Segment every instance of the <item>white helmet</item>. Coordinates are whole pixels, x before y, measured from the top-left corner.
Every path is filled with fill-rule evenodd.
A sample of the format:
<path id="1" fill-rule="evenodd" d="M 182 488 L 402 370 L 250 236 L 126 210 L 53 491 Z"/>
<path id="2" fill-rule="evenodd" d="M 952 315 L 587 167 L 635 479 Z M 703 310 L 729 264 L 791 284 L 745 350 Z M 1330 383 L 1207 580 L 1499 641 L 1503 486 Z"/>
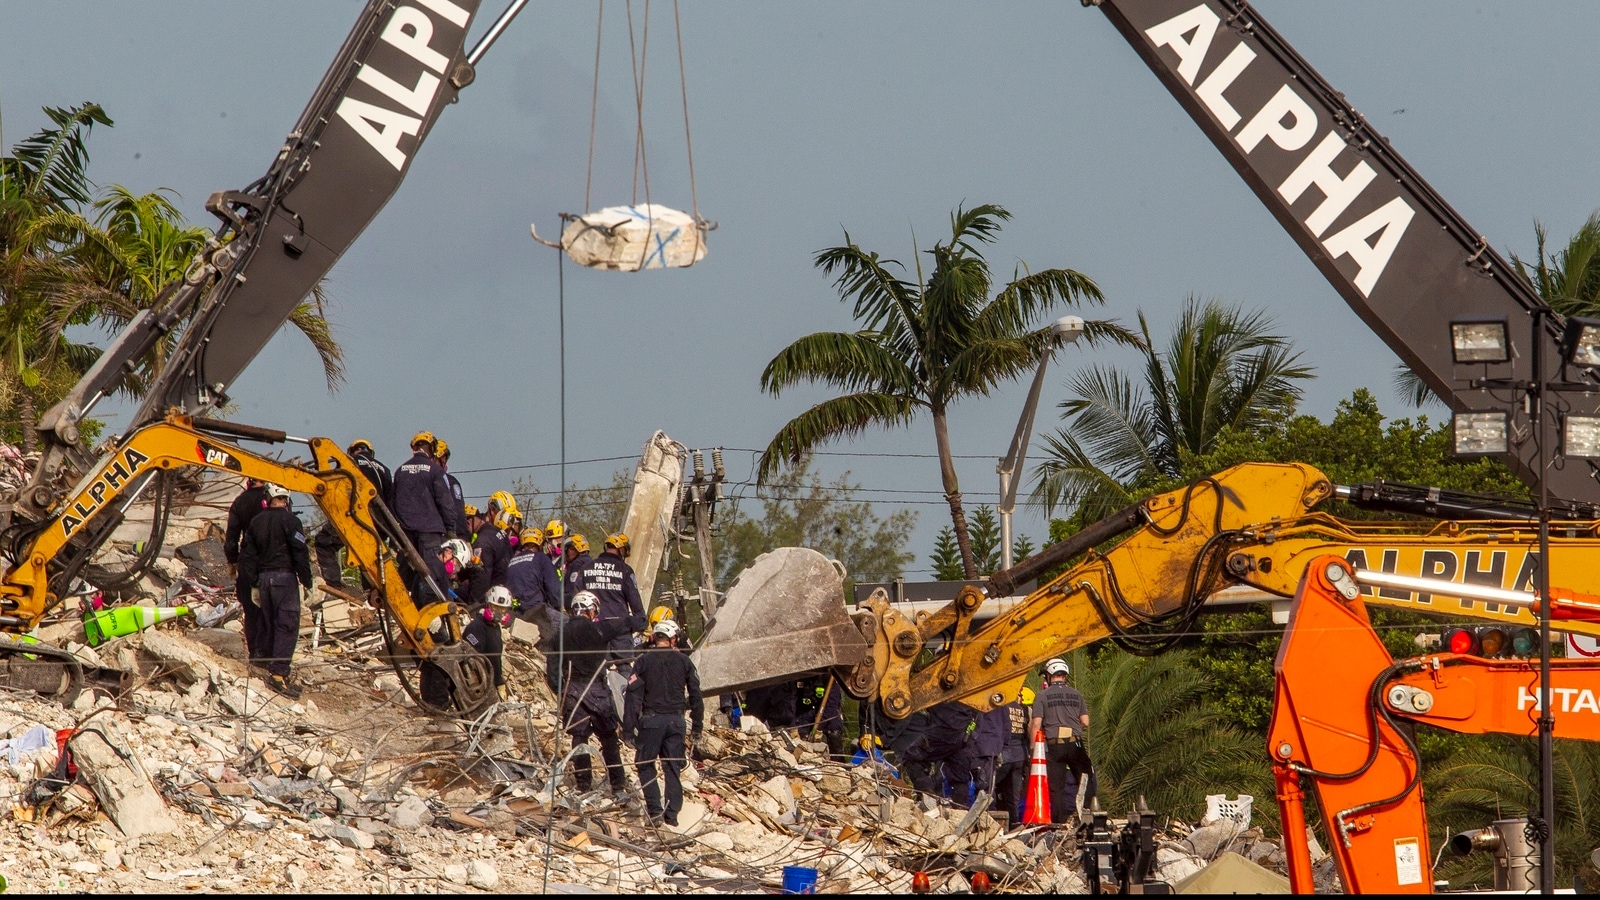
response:
<path id="1" fill-rule="evenodd" d="M 463 565 L 472 563 L 472 550 L 463 539 L 453 538 L 441 543 L 439 550 L 450 550 L 455 560 Z"/>
<path id="2" fill-rule="evenodd" d="M 282 486 L 274 483 L 267 483 L 264 487 L 265 493 L 269 499 L 274 499 L 281 498 L 286 499 L 290 497 L 290 492 Z"/>
<path id="3" fill-rule="evenodd" d="M 1060 658 L 1052 658 L 1046 662 L 1044 669 L 1046 677 L 1050 677 L 1056 675 L 1067 676 L 1070 672 L 1069 667 L 1066 661 Z"/>
<path id="4" fill-rule="evenodd" d="M 489 588 L 485 599 L 489 605 L 502 609 L 510 609 L 513 604 L 513 596 L 507 587 L 500 585 L 496 585 Z"/>
<path id="5" fill-rule="evenodd" d="M 588 611 L 598 611 L 598 597 L 592 592 L 586 590 L 577 592 L 571 599 L 569 605 L 572 614 L 580 615 Z"/>
<path id="6" fill-rule="evenodd" d="M 657 637 L 663 637 L 671 641 L 677 638 L 679 631 L 679 626 L 674 620 L 665 618 L 655 623 L 652 629 L 652 636 Z"/>

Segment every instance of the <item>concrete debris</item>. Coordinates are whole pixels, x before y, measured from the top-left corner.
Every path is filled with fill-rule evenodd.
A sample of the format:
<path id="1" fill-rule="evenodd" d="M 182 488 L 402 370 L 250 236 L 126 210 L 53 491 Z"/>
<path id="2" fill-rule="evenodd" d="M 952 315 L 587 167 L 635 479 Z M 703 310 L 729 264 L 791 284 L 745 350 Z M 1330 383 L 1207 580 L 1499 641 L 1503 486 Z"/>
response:
<path id="1" fill-rule="evenodd" d="M 819 892 L 909 893 L 912 873 L 927 871 L 938 893 L 969 890 L 968 875 L 981 870 L 1006 892 L 1083 892 L 1085 885 L 1073 833 L 1035 827 L 1006 831 L 982 795 L 972 811 L 925 800 L 871 762 L 855 768 L 829 758 L 826 746 L 772 731 L 748 715 L 741 730 L 709 725 L 683 775 L 687 797 L 677 827 L 651 827 L 627 748 L 627 790 L 579 792 L 563 759 L 572 748 L 558 727 L 558 707 L 545 680 L 545 660 L 527 641 L 508 640 L 504 664 L 512 698 L 476 721 L 441 721 L 419 715 L 386 654 L 370 612 L 347 589 L 307 608 L 294 670 L 306 688 L 296 703 L 273 693 L 244 661 L 236 613 L 207 628 L 188 617 L 104 644 L 89 652 L 100 666 L 125 672 L 120 691 L 88 690 L 73 710 L 25 696 L 0 695 L 0 812 L 0 865 L 17 891 L 175 892 L 179 891 L 669 893 L 776 892 L 785 865 L 816 867 Z M 237 485 L 218 487 L 196 487 L 190 511 L 175 516 L 167 539 L 179 545 L 126 601 L 225 609 L 236 600 L 211 546 Z M 1281 872 L 1283 852 L 1259 830 L 1225 819 L 1198 829 L 1171 823 L 1158 838 L 1158 876 L 1174 886 L 1226 853 Z M 83 641 L 71 611 L 54 624 L 57 645 Z M 111 550 L 130 560 L 149 520 Z M 57 733 L 70 734 L 68 760 L 58 759 Z"/>

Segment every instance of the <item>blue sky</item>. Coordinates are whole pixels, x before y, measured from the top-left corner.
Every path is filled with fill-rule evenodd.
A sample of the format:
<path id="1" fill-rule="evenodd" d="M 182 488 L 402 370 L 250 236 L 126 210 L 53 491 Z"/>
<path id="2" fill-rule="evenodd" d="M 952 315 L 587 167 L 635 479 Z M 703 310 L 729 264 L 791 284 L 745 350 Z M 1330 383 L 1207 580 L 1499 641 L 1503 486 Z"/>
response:
<path id="1" fill-rule="evenodd" d="M 656 427 L 693 447 L 761 448 L 785 420 L 825 394 L 801 389 L 772 400 L 756 389 L 764 362 L 799 334 L 852 327 L 848 311 L 809 259 L 844 234 L 909 263 L 913 238 L 930 245 L 958 203 L 998 202 L 1016 214 L 991 256 L 998 269 L 1068 265 L 1094 276 L 1109 298 L 1103 314 L 1131 324 L 1142 308 L 1160 331 L 1191 293 L 1269 309 L 1318 373 L 1301 408 L 1324 417 L 1356 387 L 1371 386 L 1391 415 L 1407 414 L 1389 385 L 1394 356 L 1354 316 L 1101 14 L 1069 1 L 751 4 L 691 0 L 682 6 L 700 212 L 719 223 L 704 263 L 685 271 L 620 274 L 566 268 L 569 459 L 632 456 Z M 279 335 L 233 388 L 245 422 L 343 438 L 370 437 L 395 462 L 412 431 L 426 427 L 451 440 L 459 469 L 550 463 L 559 459 L 556 254 L 530 241 L 529 222 L 548 232 L 583 205 L 596 5 L 534 1 L 480 67 L 478 80 L 442 118 L 395 198 L 332 273 L 333 318 L 348 352 L 348 384 L 330 397 L 309 347 L 293 333 Z M 1599 129 L 1589 108 L 1570 99 L 1600 79 L 1591 37 L 1600 31 L 1600 5 L 1574 3 L 1349 2 L 1306 4 L 1260 0 L 1259 9 L 1501 252 L 1530 254 L 1535 219 L 1563 237 L 1596 208 Z M 93 178 L 142 190 L 171 187 L 195 221 L 210 191 L 241 187 L 262 173 L 356 16 L 358 2 L 4 2 L 12 42 L 0 60 L 0 109 L 8 145 L 43 124 L 38 107 L 98 100 L 118 123 L 92 137 Z M 653 201 L 690 207 L 669 4 L 654 3 L 647 77 L 646 129 Z M 633 114 L 622 3 L 607 10 L 593 206 L 630 202 Z M 954 410 L 952 434 L 967 497 L 983 501 L 995 491 L 992 458 L 1004 452 L 1027 388 L 1023 382 Z M 831 456 L 820 461 L 827 475 L 846 469 L 889 502 L 920 501 L 914 578 L 942 521 L 937 475 L 933 459 Z M 834 450 L 875 454 L 932 452 L 927 422 L 901 432 L 871 434 Z M 1127 363 L 1125 355 L 1072 349 L 1062 354 L 1045 402 L 1063 399 L 1060 374 L 1093 359 Z M 465 475 L 468 493 L 488 495 L 517 472 Z M 623 462 L 574 465 L 572 479 L 598 482 Z M 729 452 L 730 476 L 746 479 L 752 454 Z M 1043 517 L 1020 513 L 1018 530 L 1041 536 Z M 552 468 L 527 470 L 545 489 L 557 487 Z"/>

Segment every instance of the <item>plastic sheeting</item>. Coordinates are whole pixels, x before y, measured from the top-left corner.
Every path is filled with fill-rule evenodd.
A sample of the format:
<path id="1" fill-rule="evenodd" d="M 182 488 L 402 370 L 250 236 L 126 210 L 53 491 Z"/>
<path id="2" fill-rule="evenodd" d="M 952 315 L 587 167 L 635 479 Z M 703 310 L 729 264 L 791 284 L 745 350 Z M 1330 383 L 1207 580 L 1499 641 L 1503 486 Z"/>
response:
<path id="1" fill-rule="evenodd" d="M 587 267 L 619 271 L 689 267 L 706 256 L 705 234 L 711 226 L 687 213 L 657 204 L 638 205 L 609 207 L 568 219 L 561 236 L 560 246 L 574 262 Z"/>

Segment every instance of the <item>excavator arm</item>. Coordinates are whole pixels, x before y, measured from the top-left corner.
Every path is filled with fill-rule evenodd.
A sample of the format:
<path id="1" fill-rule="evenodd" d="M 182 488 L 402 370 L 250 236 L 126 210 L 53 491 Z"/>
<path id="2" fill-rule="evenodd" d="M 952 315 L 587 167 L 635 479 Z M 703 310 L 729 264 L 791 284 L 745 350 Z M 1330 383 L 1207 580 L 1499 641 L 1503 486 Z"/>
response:
<path id="1" fill-rule="evenodd" d="M 1395 661 L 1371 626 L 1360 582 L 1367 577 L 1341 557 L 1322 555 L 1307 564 L 1275 666 L 1276 694 L 1267 747 L 1273 764 L 1293 891 L 1313 892 L 1311 864 L 1306 839 L 1303 782 L 1312 786 L 1345 890 L 1355 893 L 1430 893 L 1434 887 L 1416 744 L 1409 725 L 1425 724 L 1460 733 L 1536 736 L 1538 662 L 1440 654 Z M 1582 740 L 1600 741 L 1600 662 L 1582 659 L 1552 659 L 1552 709 L 1559 735 Z M 1591 621 L 1600 615 L 1600 598 L 1552 590 L 1552 620 Z M 1538 608 L 1530 594 L 1518 606 Z"/>
<path id="2" fill-rule="evenodd" d="M 84 476 L 50 517 L 28 529 L 0 583 L 0 626 L 13 631 L 30 630 L 67 593 L 92 551 L 119 522 L 122 513 L 152 481 L 179 467 L 208 468 L 268 482 L 311 496 L 345 544 L 349 558 L 371 586 L 368 600 L 388 621 L 385 634 L 399 645 L 390 649 L 398 669 L 403 656 L 436 668 L 448 679 L 455 709 L 474 712 L 493 698 L 493 676 L 487 660 L 460 639 L 460 626 L 452 605 L 429 577 L 422 579 L 433 595 L 418 606 L 405 586 L 397 552 L 413 570 L 426 573 L 427 568 L 369 481 L 335 442 L 326 438 L 293 439 L 280 432 L 216 420 L 198 419 L 174 412 L 164 420 L 136 430 L 104 449 L 101 465 Z M 286 463 L 245 450 L 228 438 L 240 438 L 275 443 L 302 439 L 313 457 L 307 464 Z M 77 549 L 73 541 L 84 532 L 99 536 Z M 419 705 L 434 707 L 402 677 Z M 70 679 L 61 679 L 61 688 L 46 693 L 70 692 Z M 19 645 L 32 653 L 38 645 Z"/>
<path id="3" fill-rule="evenodd" d="M 881 699 L 884 711 L 895 719 L 955 698 L 985 710 L 1009 701 L 1024 678 L 1044 660 L 1098 640 L 1112 638 L 1133 652 L 1154 653 L 1190 632 L 1208 602 L 1241 591 L 1248 600 L 1289 600 L 1310 560 L 1333 553 L 1359 568 L 1523 591 L 1529 589 L 1538 563 L 1536 522 L 1528 508 L 1509 500 L 1384 484 L 1338 486 L 1309 464 L 1246 463 L 1130 507 L 991 577 L 989 588 L 965 587 L 955 601 L 935 609 L 898 606 L 881 590 L 856 607 L 853 622 L 842 611 L 837 587 L 821 591 L 822 578 L 808 568 L 800 588 L 763 580 L 759 590 L 733 585 L 696 652 L 707 692 L 740 690 L 831 665 L 855 696 Z M 1391 586 L 1363 586 L 1369 605 L 1514 626 L 1536 627 L 1536 618 L 1523 606 Z M 1552 564 L 1566 572 L 1589 572 L 1600 547 L 1596 521 L 1555 522 L 1551 539 Z M 1335 495 L 1363 507 L 1462 517 L 1443 521 L 1408 519 L 1351 521 L 1313 509 Z M 1007 596 L 1013 587 L 1066 567 L 1021 599 Z M 1573 619 L 1560 624 L 1561 630 L 1600 636 L 1600 625 Z M 1600 591 L 1598 572 L 1578 588 Z"/>

